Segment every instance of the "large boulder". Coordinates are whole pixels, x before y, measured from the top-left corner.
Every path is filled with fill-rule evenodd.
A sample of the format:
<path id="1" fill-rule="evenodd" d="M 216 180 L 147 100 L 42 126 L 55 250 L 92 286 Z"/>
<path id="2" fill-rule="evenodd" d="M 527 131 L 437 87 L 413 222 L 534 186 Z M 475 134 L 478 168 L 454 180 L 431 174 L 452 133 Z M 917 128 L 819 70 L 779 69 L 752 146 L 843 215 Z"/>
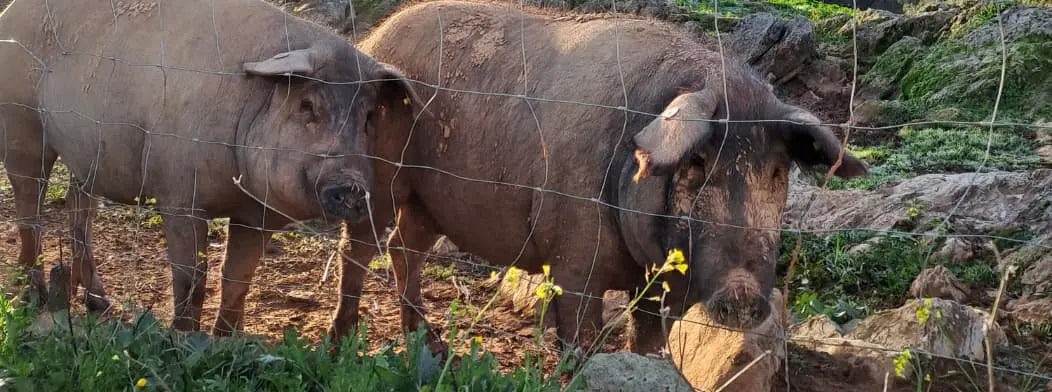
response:
<path id="1" fill-rule="evenodd" d="M 923 56 L 926 47 L 923 41 L 910 35 L 898 40 L 881 53 L 871 68 L 859 78 L 859 85 L 858 96 L 863 99 L 892 99 L 897 97 L 899 92 L 899 83 L 915 60 Z"/>
<path id="2" fill-rule="evenodd" d="M 779 84 L 794 77 L 816 54 L 814 43 L 814 28 L 807 19 L 800 17 L 784 20 L 770 13 L 758 13 L 743 17 L 736 31 L 729 37 L 728 45 L 744 62 L 751 65 L 765 76 L 770 81 Z"/>
<path id="3" fill-rule="evenodd" d="M 925 12 L 910 16 L 905 16 L 878 10 L 868 10 L 860 13 L 858 18 L 860 22 L 856 25 L 854 20 L 850 21 L 839 30 L 837 34 L 848 37 L 856 37 L 859 60 L 864 63 L 873 63 L 877 54 L 883 53 L 893 44 L 907 36 L 914 37 L 925 43 L 931 43 L 938 38 L 956 13 L 951 11 L 937 11 Z"/>
<path id="4" fill-rule="evenodd" d="M 674 323 L 670 332 L 669 343 L 673 360 L 689 382 L 696 388 L 704 390 L 713 390 L 725 385 L 724 391 L 772 391 L 772 379 L 785 357 L 782 321 L 785 314 L 784 300 L 779 290 L 775 289 L 771 296 L 771 305 L 775 312 L 756 328 L 747 332 L 742 332 L 719 326 L 707 316 L 700 304 L 690 308 L 682 320 Z M 760 359 L 732 381 L 733 377 L 756 359 Z"/>
<path id="5" fill-rule="evenodd" d="M 1046 233 L 1052 231 L 1052 208 L 1047 208 L 1048 189 L 1052 189 L 1052 170 L 1041 169 L 1029 172 L 998 172 L 922 175 L 871 191 L 857 190 L 831 191 L 794 181 L 786 207 L 786 223 L 794 229 L 809 230 L 877 229 L 886 230 L 910 225 L 910 209 L 918 205 L 923 206 L 925 216 L 929 219 L 942 219 L 952 210 L 951 226 L 954 232 L 960 234 L 984 234 L 999 229 L 1019 227 L 1020 223 L 1032 233 Z M 809 211 L 805 220 L 801 218 L 809 206 Z"/>
<path id="6" fill-rule="evenodd" d="M 1011 42 L 1027 37 L 1052 37 L 1052 8 L 1044 7 L 1035 7 L 1015 6 L 1004 11 L 1001 15 L 1001 23 L 997 24 L 997 19 L 993 18 L 978 28 L 967 33 L 960 40 L 973 49 L 989 44 L 999 44 L 1002 37 L 1001 32 L 1003 31 L 1004 40 Z"/>
<path id="7" fill-rule="evenodd" d="M 855 364 L 869 373 L 871 378 L 879 380 L 889 373 L 895 374 L 895 358 L 904 350 L 909 349 L 918 353 L 927 353 L 936 356 L 958 358 L 976 361 L 985 361 L 985 341 L 988 335 L 995 348 L 1007 341 L 1004 332 L 995 324 L 988 329 L 989 316 L 987 312 L 966 306 L 953 301 L 937 299 L 912 299 L 902 307 L 877 313 L 860 322 L 854 330 L 842 337 L 829 337 L 828 329 L 794 329 L 793 342 L 808 349 L 854 359 Z"/>
<path id="8" fill-rule="evenodd" d="M 598 354 L 589 358 L 578 376 L 585 378 L 586 386 L 583 390 L 600 392 L 613 391 L 646 391 L 679 392 L 693 392 L 694 390 L 677 370 L 669 361 L 662 359 L 650 358 L 627 352 L 620 352 L 608 354 Z"/>

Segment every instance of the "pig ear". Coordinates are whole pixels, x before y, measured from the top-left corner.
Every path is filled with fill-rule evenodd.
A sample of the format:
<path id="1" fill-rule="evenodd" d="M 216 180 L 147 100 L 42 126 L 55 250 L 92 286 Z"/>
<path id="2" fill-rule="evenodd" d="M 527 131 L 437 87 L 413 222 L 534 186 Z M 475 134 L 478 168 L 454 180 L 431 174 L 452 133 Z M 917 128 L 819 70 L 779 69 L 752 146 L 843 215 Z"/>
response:
<path id="1" fill-rule="evenodd" d="M 248 75 L 271 76 L 278 76 L 292 74 L 307 76 L 312 76 L 315 71 L 314 61 L 312 61 L 314 49 L 309 48 L 280 53 L 266 60 L 258 62 L 247 62 L 243 64 L 242 68 Z"/>
<path id="2" fill-rule="evenodd" d="M 679 95 L 666 108 L 664 112 L 633 137 L 637 149 L 635 155 L 639 168 L 634 179 L 636 182 L 654 172 L 662 172 L 676 165 L 700 143 L 712 135 L 712 127 L 711 120 L 719 104 L 720 99 L 713 89 L 705 89 L 700 91 Z"/>
<path id="3" fill-rule="evenodd" d="M 840 163 L 834 174 L 842 178 L 854 178 L 868 175 L 868 170 L 865 164 L 849 153 L 842 150 L 842 144 L 826 126 L 820 125 L 820 120 L 810 113 L 800 108 L 790 107 L 785 119 L 789 121 L 788 130 L 785 134 L 785 141 L 790 155 L 800 166 L 810 166 L 821 165 L 833 167 L 840 159 Z"/>
<path id="4" fill-rule="evenodd" d="M 394 101 L 394 105 L 398 107 L 407 107 L 411 108 L 413 117 L 421 114 L 430 115 L 430 112 L 426 110 L 427 103 L 422 100 L 416 92 L 411 83 L 401 70 L 391 65 L 384 63 L 379 63 L 379 66 L 373 79 L 381 81 L 379 94 L 380 100 Z"/>

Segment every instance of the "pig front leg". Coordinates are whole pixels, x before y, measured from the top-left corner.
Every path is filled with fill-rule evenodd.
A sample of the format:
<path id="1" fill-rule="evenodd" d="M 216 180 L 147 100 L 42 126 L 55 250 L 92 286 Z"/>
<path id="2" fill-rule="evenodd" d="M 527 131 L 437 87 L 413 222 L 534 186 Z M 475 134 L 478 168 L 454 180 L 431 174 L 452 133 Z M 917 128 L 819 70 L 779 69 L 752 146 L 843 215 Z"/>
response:
<path id="1" fill-rule="evenodd" d="M 182 331 L 200 331 L 200 321 L 205 292 L 205 287 L 208 268 L 207 261 L 203 256 L 207 246 L 207 219 L 200 217 L 181 215 L 178 212 L 164 215 L 163 227 L 167 245 L 168 258 L 172 273 L 173 295 L 173 328 Z M 163 208 L 161 210 L 180 211 L 180 209 Z"/>

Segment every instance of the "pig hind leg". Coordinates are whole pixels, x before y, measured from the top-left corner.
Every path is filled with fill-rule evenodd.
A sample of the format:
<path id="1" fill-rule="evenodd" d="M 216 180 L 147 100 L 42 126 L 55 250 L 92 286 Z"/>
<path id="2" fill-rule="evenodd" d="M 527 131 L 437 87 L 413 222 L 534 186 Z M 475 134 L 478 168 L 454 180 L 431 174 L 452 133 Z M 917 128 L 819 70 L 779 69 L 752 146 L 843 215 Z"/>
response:
<path id="1" fill-rule="evenodd" d="M 66 194 L 66 202 L 70 213 L 71 223 L 73 257 L 72 262 L 72 294 L 75 295 L 79 285 L 83 285 L 86 289 L 85 296 L 85 303 L 88 310 L 95 312 L 104 312 L 110 309 L 110 303 L 107 298 L 102 282 L 97 272 L 96 265 L 93 258 L 92 237 L 92 221 L 95 214 L 94 200 L 85 190 L 85 183 L 74 178 L 70 182 Z"/>
<path id="2" fill-rule="evenodd" d="M 4 146 L 1 151 L 4 167 L 11 184 L 15 199 L 16 219 L 20 239 L 19 262 L 29 279 L 31 295 L 42 301 L 46 301 L 47 295 L 43 269 L 37 262 L 42 250 L 43 223 L 40 215 L 51 172 L 57 157 L 56 152 L 46 145 L 38 115 L 30 110 L 8 106 L 0 108 L 0 145 Z"/>

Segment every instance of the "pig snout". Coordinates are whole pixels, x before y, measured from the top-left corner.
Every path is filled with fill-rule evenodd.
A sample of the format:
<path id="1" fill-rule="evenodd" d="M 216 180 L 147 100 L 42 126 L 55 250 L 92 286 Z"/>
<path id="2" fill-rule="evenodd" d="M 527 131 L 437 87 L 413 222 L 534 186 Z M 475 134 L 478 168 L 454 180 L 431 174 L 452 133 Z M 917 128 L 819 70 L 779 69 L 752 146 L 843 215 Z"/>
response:
<path id="1" fill-rule="evenodd" d="M 728 327 L 746 330 L 754 328 L 766 319 L 771 311 L 768 299 L 762 295 L 757 284 L 742 283 L 729 286 L 714 293 L 706 305 L 715 321 Z"/>
<path id="2" fill-rule="evenodd" d="M 348 185 L 344 184 L 327 186 L 321 189 L 323 204 L 323 208 L 327 214 L 336 216 L 351 222 L 356 223 L 361 222 L 368 214 L 368 193 L 365 187 L 356 183 Z"/>

